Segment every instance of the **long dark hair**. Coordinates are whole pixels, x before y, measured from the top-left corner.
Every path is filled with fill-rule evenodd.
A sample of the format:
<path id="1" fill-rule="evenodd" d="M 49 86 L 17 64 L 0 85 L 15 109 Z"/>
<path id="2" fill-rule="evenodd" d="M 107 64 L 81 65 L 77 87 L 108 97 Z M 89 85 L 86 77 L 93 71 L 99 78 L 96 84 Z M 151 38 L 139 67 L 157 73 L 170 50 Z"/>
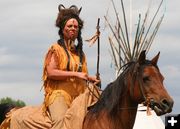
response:
<path id="1" fill-rule="evenodd" d="M 78 43 L 76 47 L 76 50 L 79 56 L 80 60 L 79 68 L 78 71 L 81 72 L 82 70 L 83 54 L 84 56 L 83 51 L 83 42 L 81 34 L 81 31 L 83 27 L 83 21 L 79 16 L 81 9 L 82 8 L 78 9 L 77 6 L 73 5 L 68 8 L 65 8 L 64 5 L 60 4 L 58 8 L 59 12 L 56 20 L 56 27 L 60 28 L 58 33 L 60 37 L 60 40 L 58 40 L 58 43 L 63 46 L 64 50 L 65 49 L 67 56 L 68 54 L 68 53 L 66 49 L 66 47 L 64 43 L 63 30 L 66 23 L 69 19 L 74 18 L 78 21 L 78 25 L 79 29 L 77 39 Z M 67 69 L 68 71 L 69 69 L 69 62 L 68 60 Z"/>
<path id="2" fill-rule="evenodd" d="M 76 46 L 76 50 L 79 56 L 80 64 L 79 65 L 78 72 L 81 72 L 82 70 L 83 60 L 84 56 L 83 49 L 83 44 L 81 35 L 81 31 L 79 31 L 77 39 L 78 40 L 78 44 Z M 61 38 L 58 40 L 58 44 L 63 47 L 65 51 L 68 58 L 67 65 L 67 67 L 66 65 L 68 72 L 70 69 L 70 56 L 67 50 L 66 46 L 64 42 L 64 40 L 65 39 Z"/>

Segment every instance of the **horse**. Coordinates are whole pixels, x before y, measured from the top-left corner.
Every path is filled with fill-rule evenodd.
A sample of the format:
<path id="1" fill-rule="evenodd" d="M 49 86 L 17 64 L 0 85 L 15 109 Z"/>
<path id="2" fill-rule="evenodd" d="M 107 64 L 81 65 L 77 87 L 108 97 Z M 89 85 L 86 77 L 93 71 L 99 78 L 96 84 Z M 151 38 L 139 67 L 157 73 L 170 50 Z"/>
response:
<path id="1" fill-rule="evenodd" d="M 164 87 L 163 82 L 164 78 L 159 69 L 157 65 L 158 60 L 160 52 L 151 60 L 147 60 L 146 57 L 145 51 L 142 51 L 137 61 L 133 61 L 128 63 L 124 66 L 124 70 L 116 80 L 108 85 L 104 90 L 101 95 L 98 101 L 89 111 L 85 117 L 83 125 L 83 129 L 132 129 L 134 124 L 137 111 L 138 104 L 142 103 L 148 107 L 155 111 L 155 113 L 159 116 L 172 111 L 173 103 L 173 99 L 169 95 Z"/>
<path id="2" fill-rule="evenodd" d="M 5 103 L 1 103 L 3 104 L 0 104 L 0 125 L 6 117 L 5 118 L 6 113 L 7 113 L 12 109 L 16 107 L 14 104 Z"/>
<path id="3" fill-rule="evenodd" d="M 158 116 L 168 113 L 172 111 L 173 103 L 173 99 L 169 95 L 164 87 L 163 82 L 164 78 L 159 69 L 157 64 L 159 57 L 159 53 L 151 60 L 147 60 L 145 51 L 142 51 L 137 61 L 133 61 L 126 64 L 123 71 L 115 81 L 110 83 L 104 90 L 96 104 L 88 108 L 88 112 L 85 117 L 83 123 L 83 129 L 132 129 L 133 127 L 137 111 L 138 103 L 142 103 L 148 107 L 155 111 Z M 1 109 L 6 110 L 7 113 L 11 108 L 6 109 L 6 105 L 5 108 L 0 108 Z M 1 119 L 2 118 L 2 114 L 0 114 Z M 3 111 L 3 116 L 5 114 Z M 1 105 L 0 107 L 3 106 L 5 105 Z"/>

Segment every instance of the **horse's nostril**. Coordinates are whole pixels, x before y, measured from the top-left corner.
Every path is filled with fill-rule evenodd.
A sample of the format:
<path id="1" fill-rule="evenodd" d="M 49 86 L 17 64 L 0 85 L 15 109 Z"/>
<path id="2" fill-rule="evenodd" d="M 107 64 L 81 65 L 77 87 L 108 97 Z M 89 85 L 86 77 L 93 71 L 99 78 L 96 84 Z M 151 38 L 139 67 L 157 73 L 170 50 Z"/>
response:
<path id="1" fill-rule="evenodd" d="M 166 99 L 162 99 L 161 102 L 161 104 L 165 111 L 168 112 L 172 110 L 173 102 L 174 101 L 169 101 Z"/>
<path id="2" fill-rule="evenodd" d="M 169 106 L 169 104 L 167 100 L 165 99 L 164 98 L 161 102 L 164 104 Z"/>

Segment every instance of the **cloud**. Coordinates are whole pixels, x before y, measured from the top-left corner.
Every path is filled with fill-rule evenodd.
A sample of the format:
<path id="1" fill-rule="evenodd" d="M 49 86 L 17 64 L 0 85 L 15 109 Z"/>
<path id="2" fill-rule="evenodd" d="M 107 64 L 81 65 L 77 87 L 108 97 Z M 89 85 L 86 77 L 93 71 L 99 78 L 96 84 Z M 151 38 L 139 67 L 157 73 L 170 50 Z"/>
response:
<path id="1" fill-rule="evenodd" d="M 166 73 L 168 73 L 167 76 L 168 78 L 173 79 L 178 79 L 180 76 L 180 67 L 178 67 L 174 65 L 168 65 L 163 67 L 162 66 L 162 70 Z"/>
<path id="2" fill-rule="evenodd" d="M 0 66 L 2 66 L 10 64 L 14 62 L 17 58 L 17 56 L 8 54 L 7 52 L 7 48 L 0 48 Z"/>

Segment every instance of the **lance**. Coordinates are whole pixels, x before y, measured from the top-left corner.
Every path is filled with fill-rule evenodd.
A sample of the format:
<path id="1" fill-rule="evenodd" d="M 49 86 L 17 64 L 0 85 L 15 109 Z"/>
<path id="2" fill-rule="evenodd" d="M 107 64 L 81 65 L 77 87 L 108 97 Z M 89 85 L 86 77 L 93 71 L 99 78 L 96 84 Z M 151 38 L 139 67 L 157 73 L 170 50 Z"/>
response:
<path id="1" fill-rule="evenodd" d="M 100 36 L 99 38 L 100 34 L 100 29 L 99 31 L 100 27 L 100 24 L 99 26 L 100 22 L 100 18 L 98 18 L 97 26 L 96 26 L 98 38 L 97 36 L 97 68 L 96 77 L 99 81 L 100 79 L 100 74 L 99 69 L 100 55 Z M 100 83 L 98 84 L 97 84 L 100 89 L 101 87 L 101 83 Z"/>

